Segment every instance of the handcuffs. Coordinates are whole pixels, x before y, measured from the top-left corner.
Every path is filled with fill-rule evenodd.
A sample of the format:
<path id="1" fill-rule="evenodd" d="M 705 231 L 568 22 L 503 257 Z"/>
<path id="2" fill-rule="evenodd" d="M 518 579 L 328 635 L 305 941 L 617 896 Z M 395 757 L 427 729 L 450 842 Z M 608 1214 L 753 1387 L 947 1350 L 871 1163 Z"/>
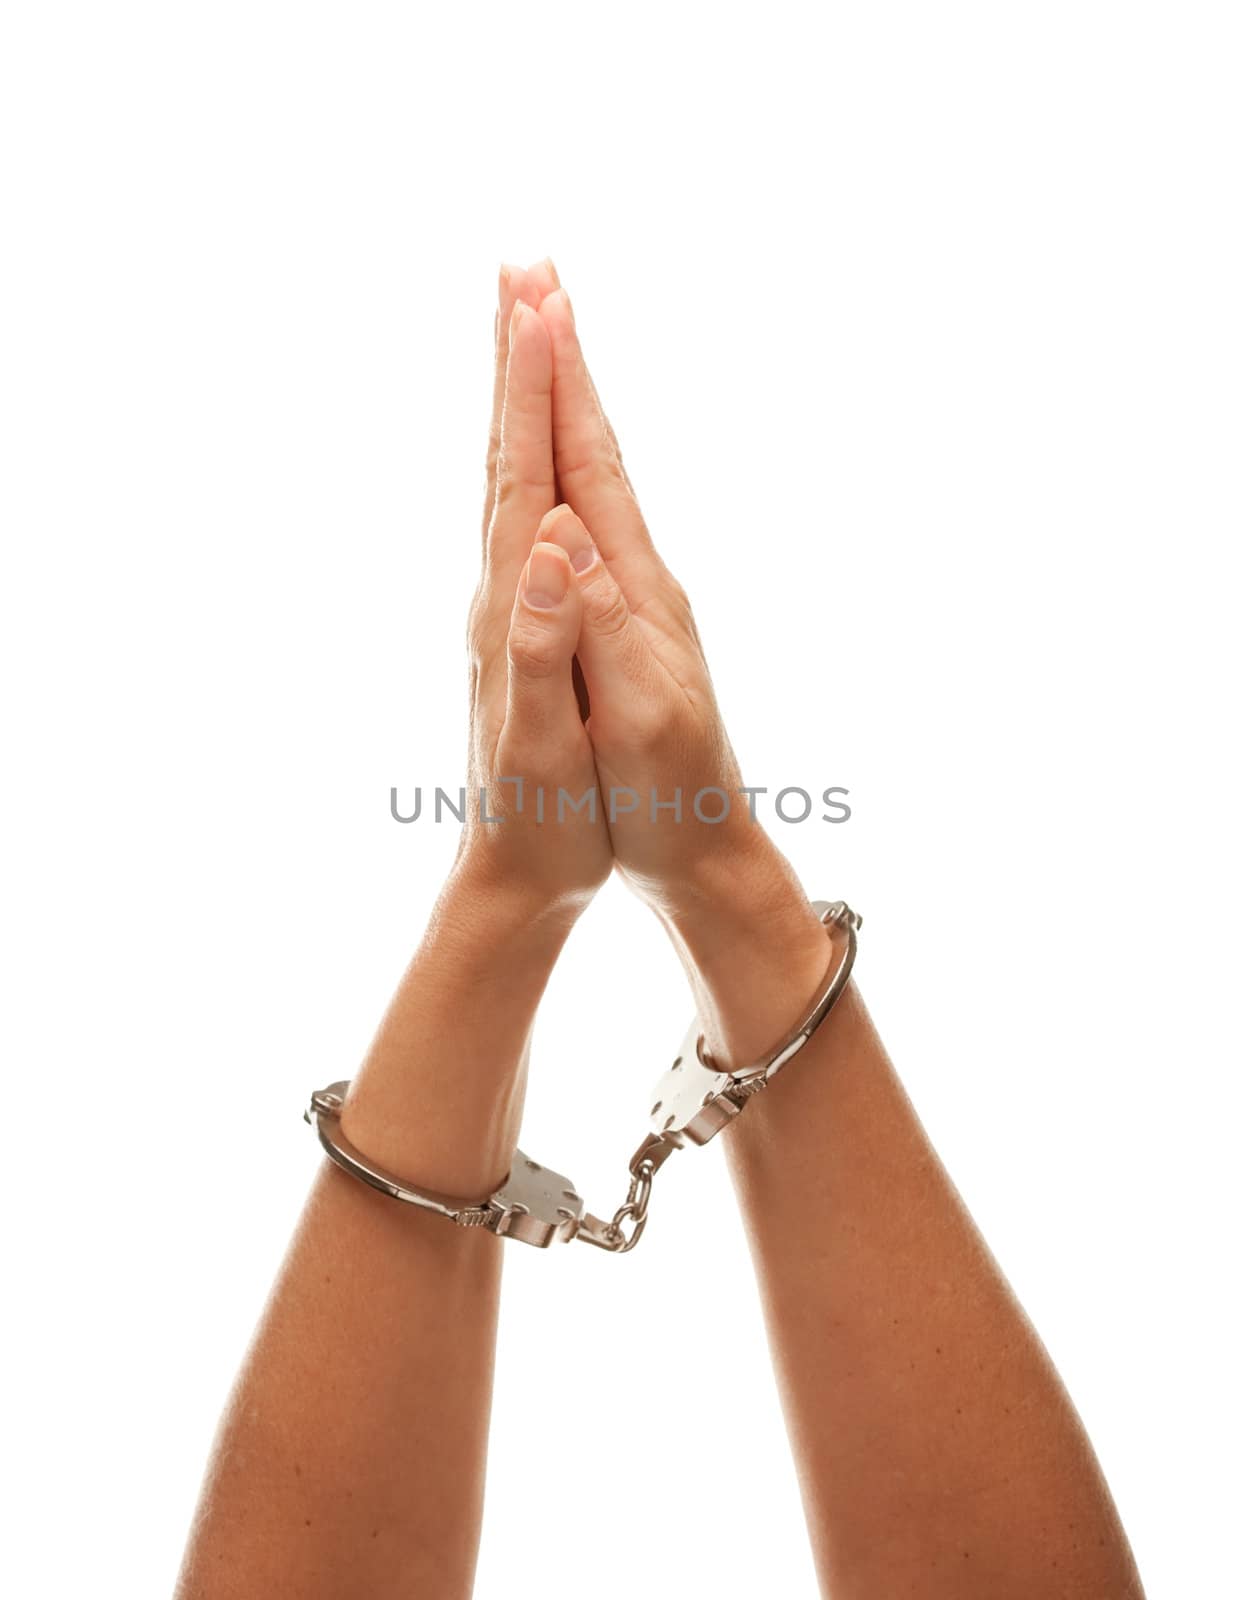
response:
<path id="1" fill-rule="evenodd" d="M 801 1050 L 837 1002 L 848 981 L 856 955 L 856 934 L 863 919 L 843 901 L 811 903 L 823 924 L 842 935 L 832 939 L 830 961 L 806 1013 L 780 1046 L 747 1066 L 729 1071 L 708 1065 L 700 1020 L 695 1017 L 675 1058 L 657 1086 L 650 1114 L 651 1130 L 630 1158 L 627 1197 L 607 1222 L 585 1211 L 582 1199 L 569 1179 L 542 1166 L 516 1149 L 509 1175 L 495 1193 L 481 1202 L 454 1199 L 399 1178 L 367 1159 L 348 1139 L 339 1125 L 349 1083 L 343 1079 L 313 1093 L 303 1118 L 314 1127 L 324 1151 L 338 1166 L 387 1196 L 437 1214 L 461 1227 L 478 1228 L 539 1247 L 576 1239 L 613 1253 L 624 1253 L 636 1246 L 644 1231 L 653 1179 L 672 1153 L 688 1144 L 703 1146 L 737 1118 L 747 1103 Z"/>

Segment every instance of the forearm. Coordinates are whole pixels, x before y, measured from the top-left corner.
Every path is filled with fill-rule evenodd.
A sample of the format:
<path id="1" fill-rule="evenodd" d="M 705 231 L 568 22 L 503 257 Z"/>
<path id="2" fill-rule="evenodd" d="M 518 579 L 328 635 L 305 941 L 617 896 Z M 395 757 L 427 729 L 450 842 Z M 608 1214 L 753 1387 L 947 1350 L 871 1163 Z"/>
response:
<path id="1" fill-rule="evenodd" d="M 470 1590 L 479 1531 L 502 1244 L 484 1230 L 465 1230 L 385 1198 L 324 1162 L 221 1426 L 181 1579 L 181 1600 L 281 1593 L 466 1596 Z M 343 1125 L 352 1141 L 381 1165 L 422 1185 L 465 1198 L 485 1198 L 508 1170 L 521 1102 L 525 1047 L 535 1007 L 566 930 L 559 915 L 539 916 L 502 892 L 484 893 L 454 878 L 446 890 L 349 1096 Z"/>
<path id="2" fill-rule="evenodd" d="M 851 986 L 820 1030 L 764 1094 L 756 1095 L 724 1139 L 753 1252 L 821 1579 L 838 1598 L 911 1592 L 925 1596 L 1138 1595 L 1134 1564 L 1088 1441 L 1051 1364 L 929 1144 L 855 990 Z M 779 870 L 781 903 L 795 908 L 796 930 L 759 938 L 753 907 L 764 910 L 773 885 L 762 862 L 729 884 L 727 913 L 718 903 L 677 935 L 728 1065 L 761 1054 L 794 1024 L 820 976 L 819 924 L 800 913 L 801 894 L 786 867 Z"/>

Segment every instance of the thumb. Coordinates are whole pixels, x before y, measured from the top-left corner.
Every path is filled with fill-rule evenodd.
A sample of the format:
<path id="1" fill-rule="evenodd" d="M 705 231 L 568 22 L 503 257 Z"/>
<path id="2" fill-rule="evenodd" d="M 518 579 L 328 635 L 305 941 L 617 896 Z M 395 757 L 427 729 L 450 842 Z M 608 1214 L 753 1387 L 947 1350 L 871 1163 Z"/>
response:
<path id="1" fill-rule="evenodd" d="M 568 505 L 559 505 L 542 519 L 536 548 L 559 546 L 567 555 L 581 603 L 582 621 L 577 651 L 593 709 L 597 706 L 617 707 L 652 688 L 660 674 L 657 661 L 642 629 L 632 616 L 624 593 L 598 551 L 586 526 Z"/>
<path id="2" fill-rule="evenodd" d="M 582 613 L 581 596 L 566 552 L 552 545 L 535 544 L 520 578 L 508 636 L 508 673 L 506 733 L 521 749 L 532 750 L 561 741 L 561 733 L 580 721 L 571 665 L 579 641 Z"/>

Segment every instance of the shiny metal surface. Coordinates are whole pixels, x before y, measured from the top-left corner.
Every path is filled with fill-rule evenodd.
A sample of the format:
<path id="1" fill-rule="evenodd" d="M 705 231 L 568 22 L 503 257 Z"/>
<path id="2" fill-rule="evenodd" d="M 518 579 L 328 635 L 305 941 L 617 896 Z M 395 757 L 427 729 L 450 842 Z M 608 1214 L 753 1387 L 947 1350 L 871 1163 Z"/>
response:
<path id="1" fill-rule="evenodd" d="M 729 1072 L 708 1066 L 699 1020 L 695 1018 L 676 1057 L 658 1085 L 651 1113 L 651 1130 L 629 1159 L 627 1195 L 608 1222 L 587 1211 L 570 1181 L 515 1150 L 510 1175 L 492 1196 L 480 1202 L 459 1200 L 408 1182 L 369 1161 L 343 1134 L 339 1121 L 349 1085 L 344 1079 L 314 1093 L 305 1114 L 328 1156 L 346 1171 L 386 1195 L 437 1214 L 462 1227 L 477 1227 L 539 1247 L 575 1239 L 617 1255 L 632 1250 L 644 1233 L 654 1177 L 670 1156 L 686 1144 L 704 1145 L 725 1128 L 807 1042 L 839 998 L 851 973 L 861 919 L 844 901 L 811 903 L 823 923 L 835 930 L 828 966 L 805 1014 L 784 1041 L 756 1061 Z"/>
<path id="2" fill-rule="evenodd" d="M 501 1236 L 513 1238 L 544 1248 L 558 1238 L 567 1242 L 578 1230 L 583 1214 L 583 1202 L 568 1178 L 553 1172 L 528 1158 L 521 1150 L 515 1150 L 510 1176 L 487 1204 L 496 1217 L 491 1230 Z"/>
<path id="3" fill-rule="evenodd" d="M 811 903 L 823 924 L 835 929 L 827 968 L 805 1014 L 782 1042 L 753 1062 L 729 1072 L 708 1066 L 699 1018 L 694 1019 L 672 1063 L 657 1085 L 650 1119 L 654 1135 L 678 1143 L 706 1144 L 738 1115 L 747 1100 L 760 1090 L 809 1040 L 840 996 L 851 972 L 856 953 L 856 931 L 862 920 L 844 901 Z"/>
<path id="4" fill-rule="evenodd" d="M 456 1199 L 398 1177 L 365 1157 L 341 1130 L 340 1117 L 349 1084 L 345 1079 L 314 1093 L 304 1117 L 315 1129 L 325 1153 L 344 1170 L 389 1197 L 437 1214 L 462 1227 L 478 1227 L 543 1248 L 558 1238 L 569 1239 L 579 1227 L 583 1210 L 582 1201 L 567 1178 L 537 1164 L 520 1151 L 515 1151 L 510 1174 L 500 1188 L 485 1202 Z"/>

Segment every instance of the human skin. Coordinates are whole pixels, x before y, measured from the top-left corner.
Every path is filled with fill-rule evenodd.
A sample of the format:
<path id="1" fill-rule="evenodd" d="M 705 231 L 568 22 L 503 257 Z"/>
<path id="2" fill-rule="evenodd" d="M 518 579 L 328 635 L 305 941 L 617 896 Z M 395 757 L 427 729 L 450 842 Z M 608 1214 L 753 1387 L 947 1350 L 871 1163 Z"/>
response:
<path id="1" fill-rule="evenodd" d="M 824 1024 L 767 1091 L 754 1097 L 724 1138 L 754 1260 L 821 1586 L 837 1600 L 909 1595 L 942 1599 L 1140 1596 L 1135 1564 L 1095 1456 L 1060 1380 L 930 1144 L 852 984 Z M 539 307 L 554 344 L 553 420 L 558 484 L 564 502 L 542 524 L 541 537 L 561 544 L 577 571 L 584 610 L 579 655 L 591 705 L 588 727 L 602 784 L 664 795 L 740 784 L 685 595 L 654 549 L 581 354 L 571 305 L 557 289 Z M 708 1057 L 722 1067 L 751 1062 L 785 1038 L 807 1007 L 827 964 L 828 939 L 788 864 L 741 805 L 723 825 L 665 825 L 639 809 L 610 828 L 618 868 L 660 919 L 685 965 L 698 1004 Z"/>
<path id="2" fill-rule="evenodd" d="M 500 825 L 468 825 L 454 870 L 345 1105 L 344 1128 L 366 1154 L 428 1187 L 479 1200 L 507 1171 L 520 1116 L 530 1023 L 555 957 L 612 861 L 665 927 L 693 985 L 710 1059 L 730 1067 L 764 1054 L 802 1014 L 829 959 L 829 939 L 786 861 L 742 805 L 722 824 L 656 822 L 643 806 L 602 827 L 574 818 L 546 829 L 518 810 L 501 776 L 644 795 L 740 787 L 687 599 L 654 549 L 583 361 L 571 309 L 549 266 L 502 276 L 483 576 L 472 610 L 471 787 L 487 787 Z M 852 985 L 812 1040 L 724 1136 L 756 1266 L 821 1584 L 831 1597 L 1139 1595 L 1135 1566 L 1087 1439 L 1055 1372 L 930 1146 Z M 319 1175 L 221 1427 L 181 1576 L 180 1597 L 470 1593 L 479 1528 L 502 1244 L 385 1200 L 326 1164 Z"/>
<path id="3" fill-rule="evenodd" d="M 430 1595 L 446 1600 L 469 1595 L 478 1544 L 503 1242 L 484 1231 L 453 1228 L 428 1213 L 394 1203 L 323 1162 L 220 1426 L 176 1590 L 179 1600 L 266 1600 L 278 1596 Z M 344 1106 L 344 1131 L 372 1159 L 426 1187 L 465 1199 L 485 1199 L 509 1170 L 521 1110 L 528 1038 L 537 1003 L 564 939 L 612 864 L 604 820 L 543 829 L 496 778 L 505 773 L 568 783 L 576 793 L 595 781 L 590 745 L 578 717 L 571 670 L 582 608 L 567 558 L 546 546 L 528 560 L 539 519 L 553 502 L 549 342 L 531 307 L 512 316 L 519 295 L 536 296 L 536 273 L 503 275 L 482 578 L 472 610 L 471 783 L 490 786 L 494 825 L 470 820 L 453 870 Z"/>

